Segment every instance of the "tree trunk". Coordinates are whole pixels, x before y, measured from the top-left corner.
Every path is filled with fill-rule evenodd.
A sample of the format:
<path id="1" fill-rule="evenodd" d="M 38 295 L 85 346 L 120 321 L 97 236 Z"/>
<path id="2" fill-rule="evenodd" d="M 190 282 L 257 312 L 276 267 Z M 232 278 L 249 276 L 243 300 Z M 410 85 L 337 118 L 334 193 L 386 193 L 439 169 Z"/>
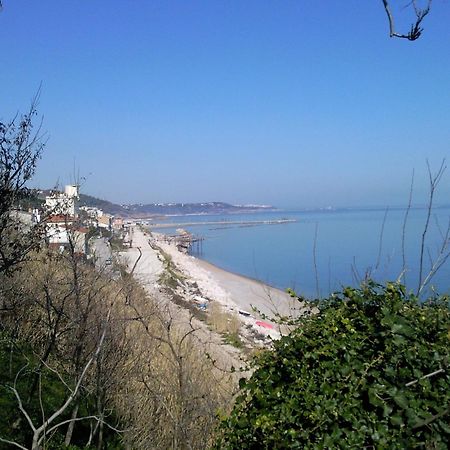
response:
<path id="1" fill-rule="evenodd" d="M 102 419 L 99 424 L 99 428 L 98 441 L 97 450 L 101 450 L 103 447 L 103 436 L 104 424 Z"/>
<path id="2" fill-rule="evenodd" d="M 71 416 L 72 421 L 70 422 L 69 423 L 64 442 L 65 446 L 69 446 L 71 441 L 72 436 L 75 423 L 75 419 L 77 418 L 78 409 L 79 407 L 79 403 L 77 400 Z"/>

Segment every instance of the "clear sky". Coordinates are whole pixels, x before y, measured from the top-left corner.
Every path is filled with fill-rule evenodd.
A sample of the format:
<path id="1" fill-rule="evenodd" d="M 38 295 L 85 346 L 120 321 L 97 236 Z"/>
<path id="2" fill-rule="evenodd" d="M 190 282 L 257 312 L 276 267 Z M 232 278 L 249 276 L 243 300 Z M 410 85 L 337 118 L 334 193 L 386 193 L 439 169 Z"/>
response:
<path id="1" fill-rule="evenodd" d="M 406 204 L 412 169 L 417 170 L 417 200 L 423 200 L 426 184 L 426 157 L 436 167 L 450 152 L 450 1 L 434 0 L 432 13 L 425 19 L 423 37 L 413 43 L 388 37 L 388 26 L 381 0 L 200 0 L 137 0 L 133 1 L 43 0 L 4 0 L 4 8 L 0 15 L 0 118 L 4 120 L 25 109 L 42 81 L 42 90 L 39 110 L 50 138 L 33 182 L 35 186 L 46 187 L 71 181 L 74 163 L 86 180 L 82 191 L 117 202 L 224 201 L 235 203 L 260 203 L 302 207 L 380 205 Z M 442 184 L 438 200 L 448 203 L 450 198 L 450 169 Z M 408 19 L 406 10 L 395 9 L 402 19 Z M 404 6 L 406 1 L 391 0 Z"/>

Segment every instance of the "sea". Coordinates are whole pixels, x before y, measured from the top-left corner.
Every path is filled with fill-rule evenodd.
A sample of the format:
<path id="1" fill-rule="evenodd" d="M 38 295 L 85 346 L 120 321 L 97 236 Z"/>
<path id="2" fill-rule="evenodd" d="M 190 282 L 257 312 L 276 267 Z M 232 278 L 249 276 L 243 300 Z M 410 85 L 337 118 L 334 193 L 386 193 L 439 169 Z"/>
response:
<path id="1" fill-rule="evenodd" d="M 173 216 L 157 223 L 174 224 L 173 228 L 162 228 L 155 231 L 173 235 L 179 227 L 175 224 L 192 223 L 181 227 L 203 240 L 191 249 L 193 256 L 203 259 L 223 269 L 252 278 L 281 289 L 292 288 L 297 294 L 310 298 L 324 297 L 347 286 L 358 286 L 367 276 L 380 283 L 401 279 L 409 291 L 416 292 L 419 284 L 420 260 L 423 236 L 427 220 L 427 208 L 395 209 L 374 208 L 309 211 L 265 211 L 246 214 L 230 214 Z M 450 249 L 450 237 L 446 234 L 450 217 L 450 206 L 432 210 L 424 241 L 422 280 L 432 273 L 433 265 L 441 264 L 438 271 L 431 277 L 422 297 L 436 293 L 442 294 L 450 292 L 450 259 L 444 260 Z M 294 220 L 287 223 L 272 223 L 283 219 Z M 244 222 L 272 222 L 252 225 Z M 441 248 L 447 244 L 443 254 Z"/>

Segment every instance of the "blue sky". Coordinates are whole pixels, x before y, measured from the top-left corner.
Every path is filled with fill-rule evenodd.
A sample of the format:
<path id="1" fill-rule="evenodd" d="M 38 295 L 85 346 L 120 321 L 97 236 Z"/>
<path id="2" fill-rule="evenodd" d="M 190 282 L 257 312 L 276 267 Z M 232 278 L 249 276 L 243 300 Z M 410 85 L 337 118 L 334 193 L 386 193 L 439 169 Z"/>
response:
<path id="1" fill-rule="evenodd" d="M 50 138 L 33 182 L 42 188 L 71 181 L 74 163 L 86 180 L 82 191 L 117 202 L 224 201 L 235 203 L 268 203 L 280 206 L 319 207 L 324 206 L 401 205 L 407 201 L 411 172 L 416 169 L 416 201 L 423 201 L 426 190 L 426 158 L 436 167 L 450 152 L 450 3 L 446 0 L 435 0 L 422 37 L 414 43 L 389 38 L 387 23 L 381 0 L 266 1 L 260 0 L 101 1 L 44 1 L 6 0 L 0 16 L 0 118 L 4 120 L 25 109 L 42 81 L 42 91 L 39 110 Z M 448 204 L 450 171 L 441 186 L 437 200 Z M 396 8 L 400 22 L 408 21 L 407 11 Z"/>

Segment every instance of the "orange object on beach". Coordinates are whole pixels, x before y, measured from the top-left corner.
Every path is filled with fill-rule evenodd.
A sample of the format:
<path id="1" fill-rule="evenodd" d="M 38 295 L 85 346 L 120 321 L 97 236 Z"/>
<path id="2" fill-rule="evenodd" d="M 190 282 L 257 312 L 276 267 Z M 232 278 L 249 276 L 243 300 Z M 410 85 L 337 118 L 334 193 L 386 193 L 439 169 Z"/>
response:
<path id="1" fill-rule="evenodd" d="M 256 321 L 256 325 L 266 328 L 271 329 L 275 328 L 274 327 L 274 326 L 266 322 L 260 321 Z"/>

